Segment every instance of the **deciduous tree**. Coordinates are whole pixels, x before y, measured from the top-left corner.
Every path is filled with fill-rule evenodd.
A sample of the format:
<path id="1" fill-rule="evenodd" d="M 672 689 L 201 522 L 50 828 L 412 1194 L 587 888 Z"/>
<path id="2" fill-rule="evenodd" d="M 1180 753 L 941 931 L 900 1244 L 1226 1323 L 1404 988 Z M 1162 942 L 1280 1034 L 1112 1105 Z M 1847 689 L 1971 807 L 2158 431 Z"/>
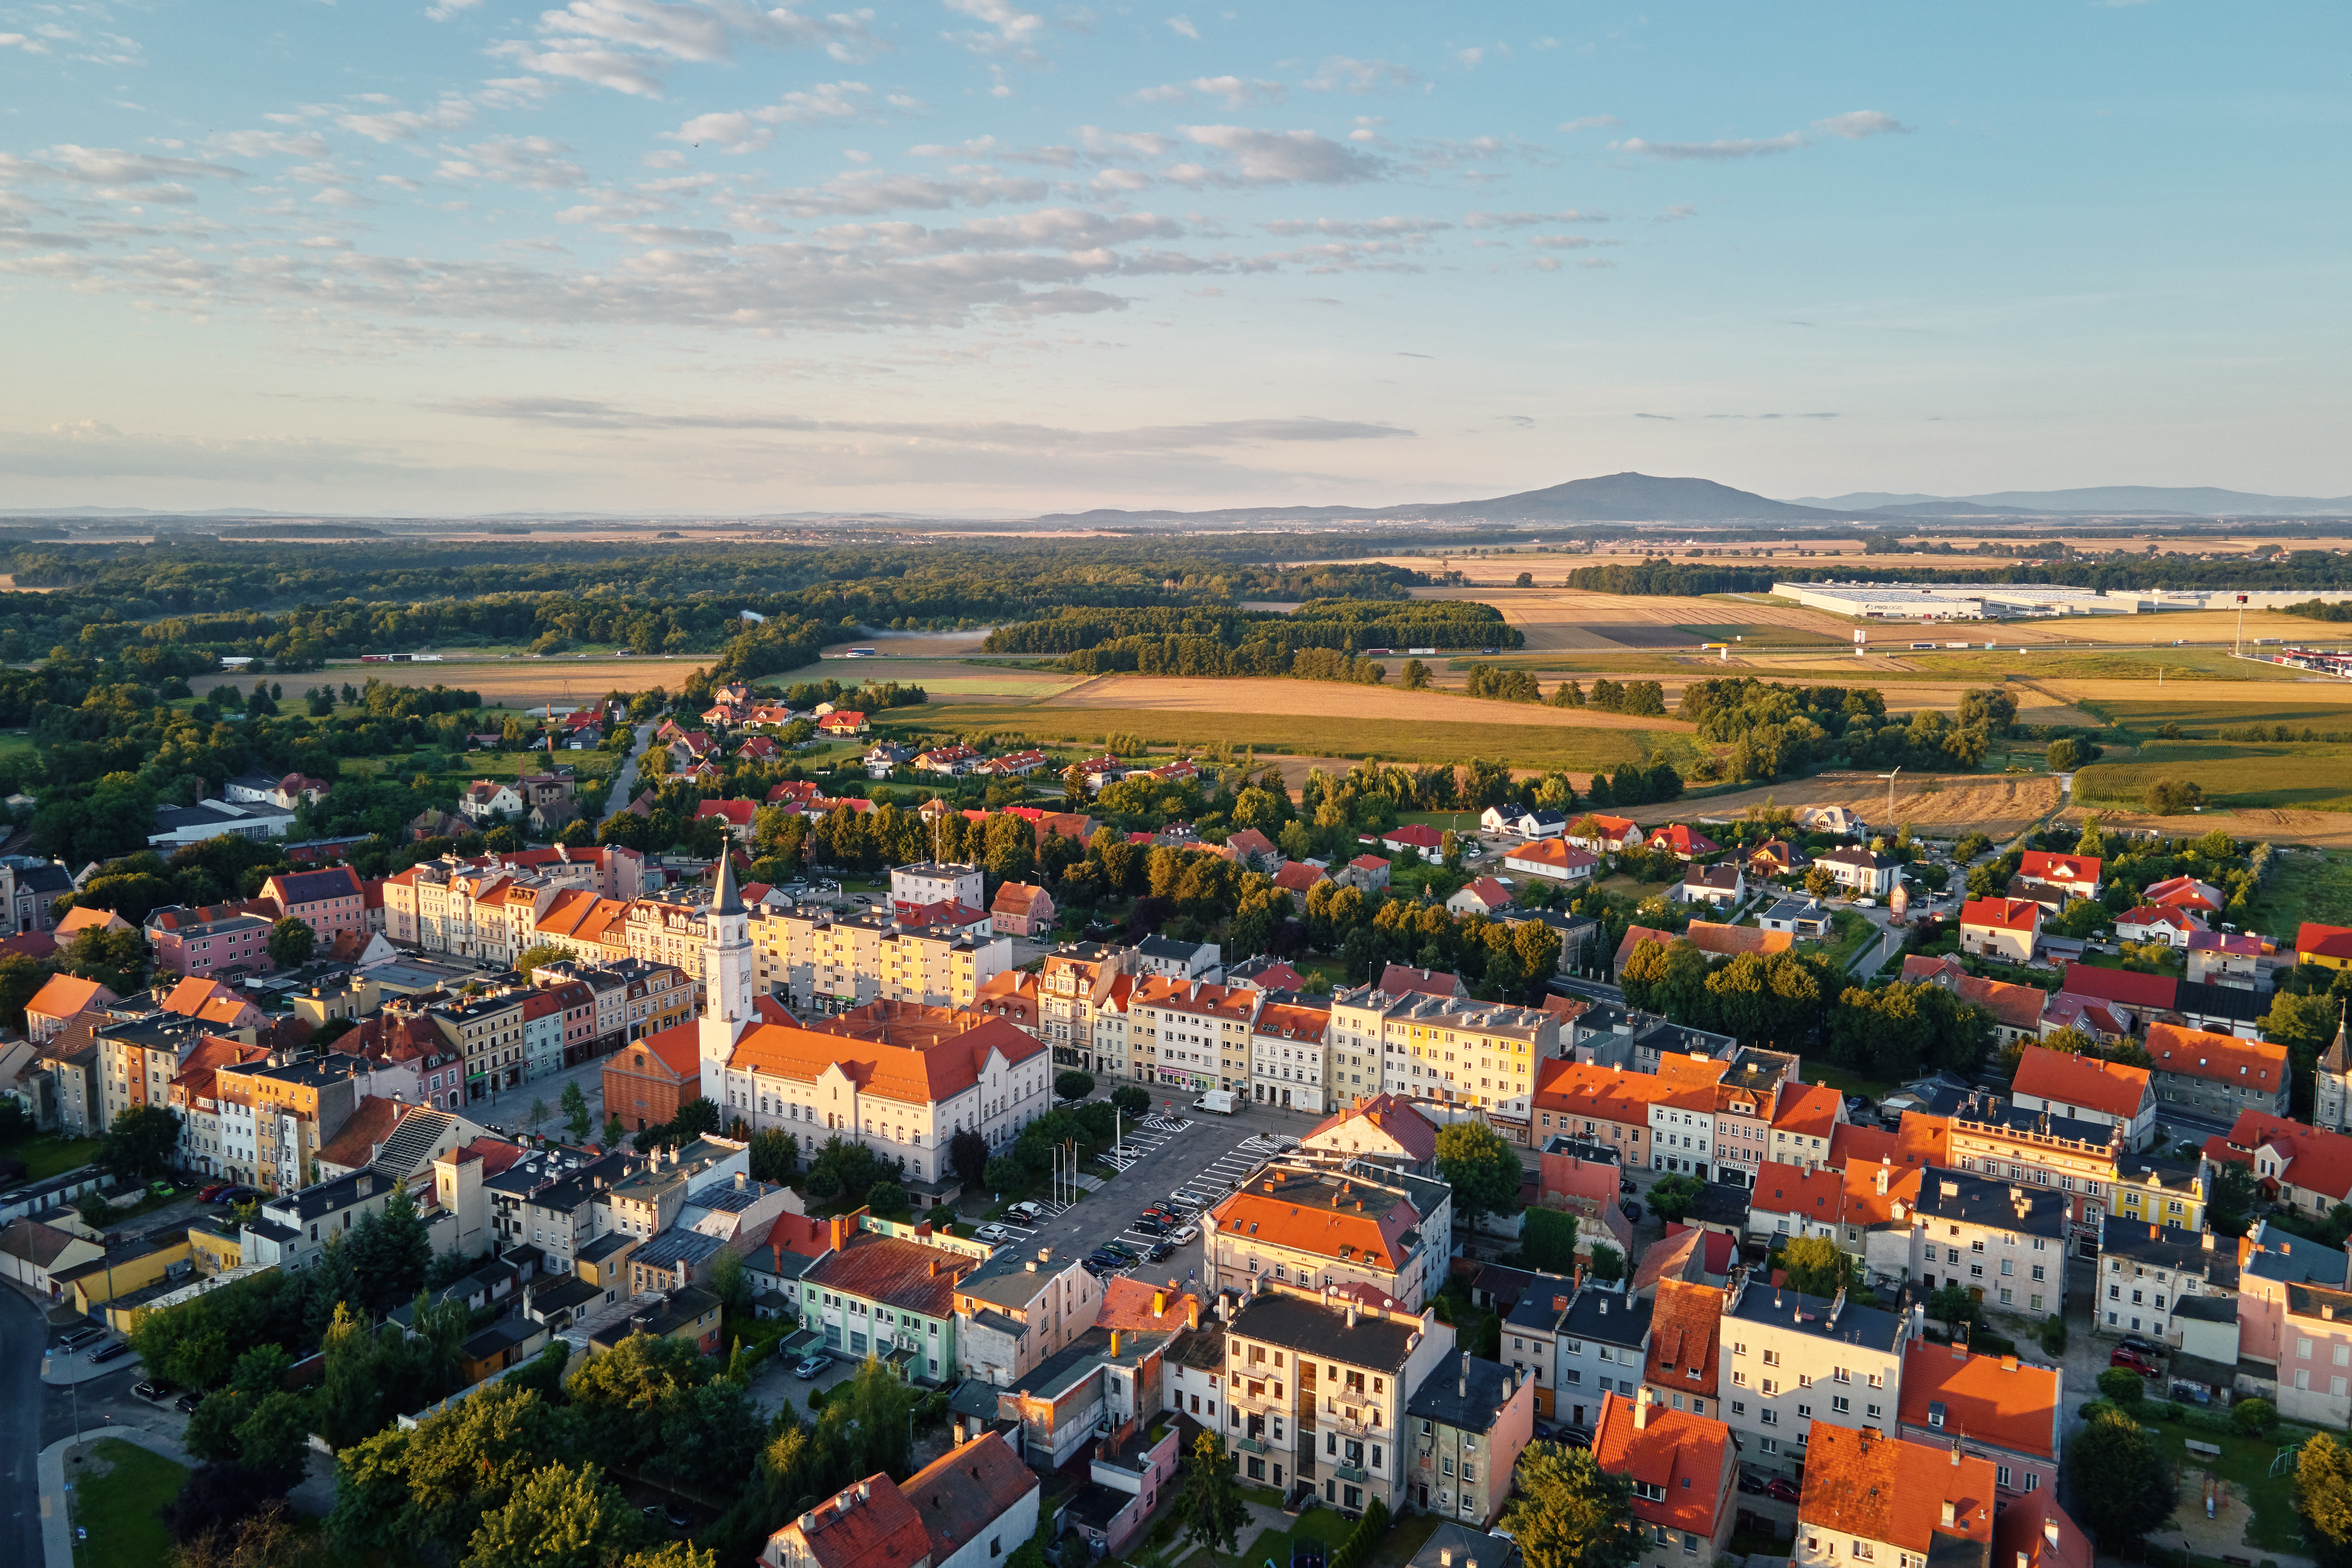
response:
<path id="1" fill-rule="evenodd" d="M 1603 1471 L 1590 1448 L 1538 1440 L 1523 1449 L 1517 1468 L 1515 1492 L 1501 1519 L 1529 1568 L 1629 1568 L 1641 1557 L 1642 1539 L 1631 1512 L 1631 1478 Z"/>

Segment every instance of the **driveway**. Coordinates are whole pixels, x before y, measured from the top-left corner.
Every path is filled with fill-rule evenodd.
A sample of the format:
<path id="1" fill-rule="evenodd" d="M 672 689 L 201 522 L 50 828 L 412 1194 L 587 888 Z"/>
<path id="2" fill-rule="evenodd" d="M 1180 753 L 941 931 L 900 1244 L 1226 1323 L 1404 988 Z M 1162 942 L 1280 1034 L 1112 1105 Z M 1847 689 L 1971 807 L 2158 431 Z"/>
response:
<path id="1" fill-rule="evenodd" d="M 656 724 L 649 721 L 635 727 L 634 746 L 614 778 L 614 783 L 604 816 L 608 817 L 625 808 L 632 797 L 638 773 L 638 761 L 648 744 Z"/>

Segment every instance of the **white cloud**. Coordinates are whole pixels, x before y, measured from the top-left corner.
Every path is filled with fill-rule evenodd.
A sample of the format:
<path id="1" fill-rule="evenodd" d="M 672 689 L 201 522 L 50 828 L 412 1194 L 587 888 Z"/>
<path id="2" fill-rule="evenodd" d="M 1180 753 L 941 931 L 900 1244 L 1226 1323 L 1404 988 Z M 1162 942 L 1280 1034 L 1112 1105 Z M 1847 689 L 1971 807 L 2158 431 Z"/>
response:
<path id="1" fill-rule="evenodd" d="M 1305 219 L 1266 220 L 1257 226 L 1270 234 L 1284 237 L 1313 235 L 1349 237 L 1391 237 L 1422 236 L 1453 228 L 1452 223 L 1435 219 L 1385 216 L 1370 220 Z"/>
<path id="2" fill-rule="evenodd" d="M 1201 36 L 1196 26 L 1185 16 L 1180 15 L 1166 18 L 1166 26 L 1173 32 L 1191 40 L 1199 41 Z"/>
<path id="3" fill-rule="evenodd" d="M 1729 161 L 1789 153 L 1812 144 L 1810 136 L 1793 132 L 1771 138 L 1719 140 L 1708 142 L 1653 142 L 1635 138 L 1609 144 L 1614 150 L 1671 161 Z M 1846 140 L 1858 140 L 1879 134 L 1906 132 L 1908 128 L 1883 111 L 1856 110 L 1814 121 L 1812 129 L 1822 134 Z"/>
<path id="4" fill-rule="evenodd" d="M 457 130 L 473 121 L 477 110 L 465 98 L 446 94 L 431 110 L 396 110 L 376 113 L 347 113 L 340 116 L 337 122 L 344 128 L 383 143 L 419 138 L 428 132 Z"/>
<path id="5" fill-rule="evenodd" d="M 540 46 L 509 39 L 492 47 L 492 54 L 515 58 L 527 71 L 599 85 L 632 96 L 660 98 L 664 70 L 675 62 L 716 63 L 732 59 L 738 41 L 773 47 L 822 47 L 836 60 L 861 59 L 879 45 L 869 28 L 873 13 L 867 9 L 812 17 L 782 5 L 766 9 L 738 0 L 692 0 L 676 5 L 652 0 L 572 0 L 564 8 L 540 13 Z"/>
<path id="6" fill-rule="evenodd" d="M 494 46 L 492 53 L 510 58 L 525 69 L 550 76 L 601 86 L 632 96 L 661 98 L 662 79 L 646 57 L 583 43 L 565 42 L 543 48 L 511 41 Z"/>
<path id="7" fill-rule="evenodd" d="M 1473 229 L 1519 227 L 1549 223 L 1598 223 L 1610 221 L 1605 216 L 1570 208 L 1549 213 L 1475 210 L 1465 216 L 1463 226 Z"/>
<path id="8" fill-rule="evenodd" d="M 1045 26 L 1044 17 L 1023 11 L 1003 0 L 943 0 L 948 9 L 982 24 L 990 32 L 951 32 L 941 36 L 976 54 L 1031 60 L 1037 58 L 1035 41 Z"/>
<path id="9" fill-rule="evenodd" d="M 47 45 L 21 32 L 0 33 L 0 47 L 16 47 L 29 54 L 45 55 L 50 52 Z"/>
<path id="10" fill-rule="evenodd" d="M 251 160 L 269 156 L 320 158 L 329 155 L 327 140 L 313 131 L 292 133 L 266 131 L 220 132 L 207 139 L 207 145 L 228 156 Z"/>
<path id="11" fill-rule="evenodd" d="M 1827 134 L 1849 140 L 1859 140 L 1872 135 L 1889 133 L 1907 133 L 1908 129 L 1890 115 L 1875 110 L 1855 110 L 1830 117 L 1814 122 L 1814 128 Z"/>
<path id="12" fill-rule="evenodd" d="M 1589 130 L 1620 128 L 1623 122 L 1619 117 L 1610 114 L 1600 114 L 1576 118 L 1561 123 L 1558 129 L 1563 132 L 1576 132 Z"/>
<path id="13" fill-rule="evenodd" d="M 124 190 L 147 184 L 191 179 L 217 178 L 235 181 L 246 178 L 243 171 L 215 163 L 131 153 L 114 149 L 92 149 L 68 143 L 46 149 L 35 155 L 39 162 L 26 162 L 0 153 L 0 179 L 18 171 L 63 181 Z"/>
<path id="14" fill-rule="evenodd" d="M 675 132 L 662 133 L 667 139 L 698 144 L 711 143 L 726 153 L 742 153 L 764 148 L 772 142 L 774 126 L 786 122 L 803 125 L 847 122 L 858 119 L 869 108 L 872 89 L 857 81 L 822 84 L 808 91 L 789 91 L 772 105 L 746 111 L 719 111 L 694 117 Z"/>
<path id="15" fill-rule="evenodd" d="M 1225 109 L 1236 111 L 1257 104 L 1279 104 L 1285 100 L 1287 91 L 1281 82 L 1228 75 L 1195 78 L 1187 82 L 1169 84 L 1144 89 L 1130 96 L 1135 101 L 1169 103 L 1187 101 L 1192 94 L 1221 99 Z"/>
<path id="16" fill-rule="evenodd" d="M 483 0 L 436 0 L 425 13 L 429 19 L 436 21 L 446 20 L 457 13 L 478 6 Z"/>
<path id="17" fill-rule="evenodd" d="M 498 136 L 463 149 L 439 164 L 436 176 L 448 180 L 485 180 L 538 190 L 571 189 L 581 185 L 587 176 L 582 166 L 562 155 L 571 151 L 564 143 L 543 137 Z"/>
<path id="18" fill-rule="evenodd" d="M 1254 184 L 1280 183 L 1345 184 L 1378 177 L 1385 166 L 1382 159 L 1307 131 L 1273 132 L 1234 126 L 1193 126 L 1182 128 L 1192 142 L 1223 151 L 1234 159 L 1239 180 Z M 1168 177 L 1180 177 L 1173 169 Z"/>
<path id="19" fill-rule="evenodd" d="M 1486 52 L 1483 47 L 1472 47 L 1455 50 L 1455 58 L 1460 64 L 1466 68 L 1475 69 L 1483 61 Z"/>
<path id="20" fill-rule="evenodd" d="M 1410 85 L 1414 79 L 1407 67 L 1382 60 L 1364 60 L 1337 55 L 1327 58 L 1313 75 L 1302 84 L 1309 89 L 1321 91 L 1342 90 L 1360 93 Z"/>

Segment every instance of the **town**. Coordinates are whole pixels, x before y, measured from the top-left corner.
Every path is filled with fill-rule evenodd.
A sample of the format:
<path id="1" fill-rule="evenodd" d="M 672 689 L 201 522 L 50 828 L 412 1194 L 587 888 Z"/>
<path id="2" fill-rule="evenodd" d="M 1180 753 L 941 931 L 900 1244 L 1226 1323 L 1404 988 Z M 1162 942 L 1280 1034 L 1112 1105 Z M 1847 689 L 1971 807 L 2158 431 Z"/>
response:
<path id="1" fill-rule="evenodd" d="M 1399 1527 L 1416 1563 L 1537 1557 L 1545 1510 L 1604 1519 L 1629 1563 L 1763 1557 L 2065 1563 L 2177 1495 L 2172 1464 L 2137 1422 L 2164 1411 L 2185 1449 L 2342 1428 L 2351 1415 L 2352 1051 L 2336 1000 L 2352 927 L 2260 934 L 2229 921 L 2276 857 L 2217 830 L 2189 843 L 2103 832 L 1930 839 L 1835 805 L 1637 824 L 1593 803 L 1674 790 L 1644 779 L 1310 777 L 1302 799 L 1229 762 L 874 741 L 867 714 L 831 700 L 797 710 L 738 682 L 667 718 L 624 697 L 544 719 L 546 752 L 617 737 L 645 777 L 591 840 L 568 767 L 484 779 L 406 826 L 405 868 L 367 877 L 346 861 L 365 837 L 292 838 L 338 786 L 306 775 L 232 777 L 218 798 L 158 810 L 146 855 L 80 867 L 13 859 L 16 959 L 57 966 L 22 1003 L 23 1037 L 2 1057 L 16 1136 L 97 1154 L 0 1194 L 0 1269 L 50 1324 L 42 1377 L 201 1479 L 213 1528 L 247 1529 L 263 1500 L 312 1489 L 343 1548 L 400 1538 L 465 1550 L 476 1513 L 567 1506 L 482 1484 L 455 1514 L 420 1514 L 421 1474 L 538 1405 L 579 1413 L 576 1436 L 524 1439 L 605 1467 L 557 1483 L 573 1503 L 615 1484 L 654 1532 L 730 1560 L 858 1564 L 882 1536 L 933 1564 L 1038 1546 L 1065 1563 L 1274 1540 L 1345 1553 Z M 253 897 L 112 910 L 235 847 Z M 724 794 L 827 741 L 848 744 L 836 775 Z M 1447 793 L 1459 828 L 1398 821 L 1381 789 Z M 932 853 L 859 877 L 856 831 Z M 1638 902 L 1604 886 L 1630 873 L 1664 888 Z M 708 858 L 654 847 L 711 828 Z"/>

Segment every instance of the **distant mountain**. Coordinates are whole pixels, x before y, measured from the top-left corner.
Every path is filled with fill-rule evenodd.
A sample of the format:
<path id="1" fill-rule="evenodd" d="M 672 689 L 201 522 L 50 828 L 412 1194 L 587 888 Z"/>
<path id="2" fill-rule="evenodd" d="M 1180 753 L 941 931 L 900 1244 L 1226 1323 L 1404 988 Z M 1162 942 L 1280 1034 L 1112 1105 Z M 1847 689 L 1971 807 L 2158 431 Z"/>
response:
<path id="1" fill-rule="evenodd" d="M 1867 516 L 1888 518 L 1939 518 L 1978 516 L 2033 516 L 2042 514 L 2021 508 L 1962 500 L 1934 500 L 1870 508 Z"/>
<path id="2" fill-rule="evenodd" d="M 1570 481 L 1544 489 L 1482 500 L 1402 505 L 1372 509 L 1334 506 L 1259 507 L 1202 511 L 1102 510 L 1042 516 L 1035 521 L 1064 525 L 1113 527 L 1156 523 L 1178 524 L 1362 521 L 1836 521 L 1854 514 L 1789 504 L 1702 479 L 1653 477 L 1631 472 Z"/>
<path id="3" fill-rule="evenodd" d="M 2002 510 L 2028 515 L 2122 513 L 2201 516 L 2270 515 L 2330 515 L 2352 513 L 2352 496 L 2320 498 L 2267 495 L 2207 487 L 2111 486 L 2050 490 L 2015 490 L 1952 497 L 1881 492 L 1854 492 L 1833 498 L 1799 498 L 1795 504 L 1841 510 L 1860 509 L 1885 515 L 1945 516 L 1956 508 L 1967 515 Z"/>

